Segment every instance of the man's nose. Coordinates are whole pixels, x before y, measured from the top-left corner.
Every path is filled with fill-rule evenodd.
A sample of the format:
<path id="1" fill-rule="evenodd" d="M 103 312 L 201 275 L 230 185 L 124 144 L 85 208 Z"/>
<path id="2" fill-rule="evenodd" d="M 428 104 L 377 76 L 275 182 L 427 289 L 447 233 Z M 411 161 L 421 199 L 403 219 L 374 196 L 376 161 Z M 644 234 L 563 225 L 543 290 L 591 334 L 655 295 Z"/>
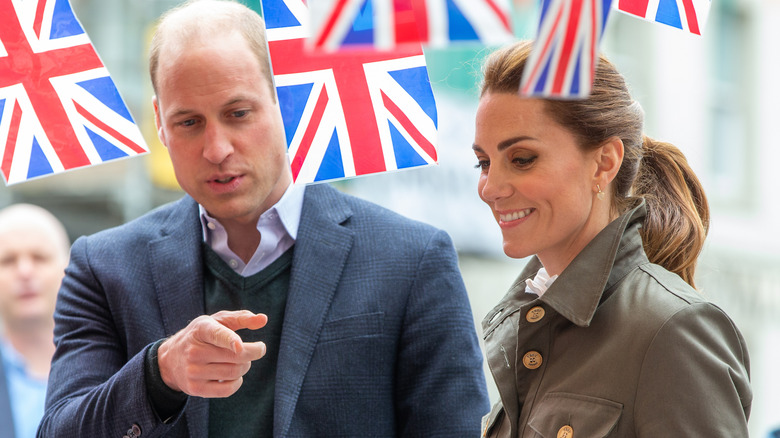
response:
<path id="1" fill-rule="evenodd" d="M 229 156 L 233 153 L 233 148 L 230 137 L 224 127 L 220 126 L 218 123 L 212 123 L 205 129 L 205 142 L 203 150 L 203 156 L 209 161 L 215 164 L 221 163 Z"/>
<path id="2" fill-rule="evenodd" d="M 35 270 L 35 261 L 30 257 L 19 257 L 17 260 L 17 270 L 20 276 L 24 277 L 28 277 L 32 276 Z"/>

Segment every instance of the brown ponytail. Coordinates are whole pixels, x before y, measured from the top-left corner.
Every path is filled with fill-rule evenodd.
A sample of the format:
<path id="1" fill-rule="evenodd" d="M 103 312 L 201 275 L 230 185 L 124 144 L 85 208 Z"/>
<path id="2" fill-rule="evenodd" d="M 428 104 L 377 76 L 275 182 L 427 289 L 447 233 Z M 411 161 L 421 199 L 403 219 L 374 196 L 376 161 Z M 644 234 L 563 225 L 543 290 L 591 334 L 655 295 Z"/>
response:
<path id="1" fill-rule="evenodd" d="M 709 228 L 709 209 L 707 199 L 702 186 L 681 151 L 673 145 L 645 137 L 642 158 L 638 174 L 633 186 L 633 195 L 645 198 L 648 213 L 641 231 L 645 251 L 650 261 L 663 266 L 668 270 L 677 274 L 694 287 L 694 274 L 697 258 L 701 251 Z"/>
<path id="2" fill-rule="evenodd" d="M 709 209 L 701 184 L 680 151 L 672 145 L 651 140 L 643 136 L 643 112 L 640 105 L 631 97 L 623 75 L 602 55 L 595 70 L 593 87 L 589 98 L 577 100 L 545 100 L 546 108 L 551 117 L 578 137 L 584 149 L 598 148 L 611 138 L 619 138 L 624 146 L 624 156 L 620 170 L 611 184 L 611 205 L 616 213 L 623 213 L 633 204 L 632 200 L 638 196 L 646 198 L 648 213 L 642 232 L 643 242 L 649 260 L 679 275 L 693 287 L 696 260 L 702 248 L 709 224 Z M 493 52 L 484 63 L 481 93 L 517 93 L 523 70 L 531 51 L 531 41 L 520 41 Z"/>

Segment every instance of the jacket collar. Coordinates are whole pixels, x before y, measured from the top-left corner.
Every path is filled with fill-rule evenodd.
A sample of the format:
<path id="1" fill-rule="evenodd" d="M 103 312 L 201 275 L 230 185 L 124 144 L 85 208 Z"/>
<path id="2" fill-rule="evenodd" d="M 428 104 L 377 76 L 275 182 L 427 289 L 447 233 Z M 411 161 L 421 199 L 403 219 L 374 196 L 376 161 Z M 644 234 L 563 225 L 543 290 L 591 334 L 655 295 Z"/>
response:
<path id="1" fill-rule="evenodd" d="M 564 317 L 579 326 L 586 327 L 590 325 L 598 305 L 611 294 L 613 286 L 637 265 L 647 261 L 639 231 L 646 215 L 646 208 L 644 200 L 638 199 L 629 210 L 608 225 L 579 253 L 540 299 L 548 304 Z M 510 292 L 514 294 L 525 293 L 525 279 L 533 277 L 542 265 L 537 257 L 533 257 L 526 266 Z M 616 260 L 619 251 L 622 256 Z"/>
<path id="2" fill-rule="evenodd" d="M 160 236 L 148 242 L 148 257 L 166 336 L 170 336 L 197 317 L 205 313 L 203 294 L 203 272 L 201 242 L 202 236 L 198 214 L 198 205 L 188 194 L 168 207 L 168 216 L 162 220 Z M 208 427 L 208 404 L 205 398 L 190 397 L 185 408 L 189 435 L 193 438 L 204 438 Z"/>
<path id="3" fill-rule="evenodd" d="M 196 317 L 205 313 L 203 298 L 203 283 L 200 224 L 198 217 L 198 206 L 192 198 L 188 194 L 174 204 L 168 216 L 161 225 L 161 236 L 148 242 L 149 260 L 167 337 L 172 335 Z"/>
<path id="4" fill-rule="evenodd" d="M 344 195 L 327 185 L 319 184 L 306 187 L 297 240 L 295 246 L 288 298 L 279 351 L 274 408 L 274 436 L 287 436 L 301 389 L 322 328 L 353 244 L 354 232 L 343 225 L 353 215 Z"/>

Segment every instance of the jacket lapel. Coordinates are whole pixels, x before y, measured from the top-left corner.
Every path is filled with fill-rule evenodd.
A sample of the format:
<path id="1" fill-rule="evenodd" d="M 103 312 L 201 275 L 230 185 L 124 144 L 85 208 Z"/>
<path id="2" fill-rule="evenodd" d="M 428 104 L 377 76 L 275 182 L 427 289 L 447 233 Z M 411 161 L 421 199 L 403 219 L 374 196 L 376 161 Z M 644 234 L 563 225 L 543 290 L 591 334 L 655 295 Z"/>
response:
<path id="1" fill-rule="evenodd" d="M 198 217 L 198 206 L 191 197 L 188 196 L 177 202 L 162 229 L 162 237 L 149 242 L 149 260 L 156 290 L 166 336 L 170 336 L 186 326 L 190 321 L 205 313 L 203 292 L 202 251 L 202 231 Z M 185 409 L 190 436 L 194 438 L 205 437 L 208 429 L 208 404 L 206 400 L 198 397 L 190 397 Z"/>
<path id="2" fill-rule="evenodd" d="M 599 305 L 611 291 L 609 287 L 634 267 L 636 259 L 630 258 L 631 262 L 627 265 L 616 266 L 615 262 L 619 248 L 630 239 L 638 239 L 639 245 L 632 245 L 641 252 L 641 239 L 636 231 L 625 234 L 625 230 L 631 226 L 638 229 L 645 216 L 646 208 L 643 200 L 638 200 L 634 207 L 610 223 L 580 252 L 541 298 L 568 320 L 581 327 L 589 327 Z M 578 290 L 575 295 L 566 291 Z"/>
<path id="3" fill-rule="evenodd" d="M 289 292 L 281 340 L 277 369 L 274 414 L 274 437 L 286 436 L 290 427 L 297 400 L 322 327 L 345 265 L 353 240 L 353 233 L 341 225 L 351 214 L 350 207 L 346 204 L 344 196 L 327 185 L 308 186 L 305 193 L 298 234 L 295 245 Z"/>

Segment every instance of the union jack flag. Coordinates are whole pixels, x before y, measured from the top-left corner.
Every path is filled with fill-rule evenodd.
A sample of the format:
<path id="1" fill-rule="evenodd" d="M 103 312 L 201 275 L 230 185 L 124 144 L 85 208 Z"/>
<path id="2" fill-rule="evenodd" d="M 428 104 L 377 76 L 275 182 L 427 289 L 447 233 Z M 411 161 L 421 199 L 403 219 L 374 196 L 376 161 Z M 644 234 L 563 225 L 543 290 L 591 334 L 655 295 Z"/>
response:
<path id="1" fill-rule="evenodd" d="M 480 41 L 487 45 L 496 45 L 510 41 L 514 38 L 511 27 L 510 0 L 309 0 L 313 28 L 310 44 L 315 49 L 334 50 L 359 45 L 371 45 L 382 50 L 409 43 L 426 43 L 432 46 L 446 46 L 450 43 Z"/>
<path id="2" fill-rule="evenodd" d="M 292 168 L 295 181 L 304 183 L 337 179 L 436 163 L 437 113 L 421 45 L 384 52 L 360 50 L 319 54 L 306 50 L 304 44 L 309 35 L 307 9 L 303 0 L 262 0 L 270 54 L 277 92 L 284 122 Z"/>
<path id="3" fill-rule="evenodd" d="M 411 0 L 421 5 L 416 8 L 420 35 L 422 40 L 432 46 L 447 46 L 450 42 L 473 41 L 480 41 L 486 45 L 498 45 L 514 40 L 511 22 L 511 11 L 510 0 Z"/>
<path id="4" fill-rule="evenodd" d="M 618 0 L 617 7 L 620 11 L 656 22 L 668 25 L 700 36 L 707 18 L 711 4 L 711 0 Z"/>
<path id="5" fill-rule="evenodd" d="M 528 96 L 563 98 L 580 98 L 588 96 L 592 88 L 594 70 L 598 61 L 598 48 L 610 10 L 611 0 L 542 0 L 540 24 L 530 57 L 524 71 L 520 88 L 521 94 Z"/>
<path id="6" fill-rule="evenodd" d="M 139 130 L 108 73 L 74 14 L 68 0 L 0 0 L 0 159 L 0 166 L 6 185 L 131 155 L 146 153 L 148 149 Z"/>

